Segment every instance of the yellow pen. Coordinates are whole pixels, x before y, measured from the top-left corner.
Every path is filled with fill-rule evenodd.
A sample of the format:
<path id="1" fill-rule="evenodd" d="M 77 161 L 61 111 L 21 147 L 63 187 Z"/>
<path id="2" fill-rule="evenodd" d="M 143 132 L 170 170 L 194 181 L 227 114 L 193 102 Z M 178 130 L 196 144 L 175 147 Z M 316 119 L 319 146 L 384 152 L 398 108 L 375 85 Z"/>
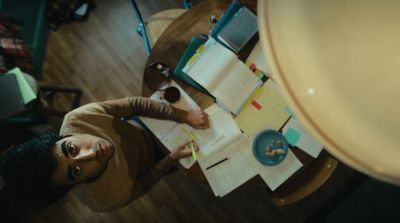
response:
<path id="1" fill-rule="evenodd" d="M 195 160 L 197 160 L 197 155 L 192 142 L 191 144 L 190 142 L 189 146 L 192 152 L 192 158 Z M 181 137 L 177 137 L 176 140 L 177 144 L 181 144 L 182 143 L 182 139 Z"/>
<path id="2" fill-rule="evenodd" d="M 197 155 L 193 145 L 193 143 L 190 143 L 189 145 L 192 151 L 192 156 L 194 160 L 197 160 Z"/>

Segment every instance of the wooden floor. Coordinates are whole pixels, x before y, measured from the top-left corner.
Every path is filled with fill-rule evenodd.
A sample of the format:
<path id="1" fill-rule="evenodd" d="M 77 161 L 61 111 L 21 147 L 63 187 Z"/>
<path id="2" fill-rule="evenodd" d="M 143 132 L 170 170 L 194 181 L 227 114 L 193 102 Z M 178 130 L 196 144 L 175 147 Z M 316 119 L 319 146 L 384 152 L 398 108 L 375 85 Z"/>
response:
<path id="1" fill-rule="evenodd" d="M 50 83 L 79 87 L 83 90 L 82 104 L 90 102 L 118 98 L 126 96 L 140 95 L 142 82 L 142 75 L 147 56 L 144 47 L 142 38 L 136 33 L 136 19 L 129 0 L 97 0 L 97 7 L 86 22 L 64 25 L 56 32 L 52 32 L 49 37 L 43 80 Z M 158 222 L 162 223 L 175 222 L 303 222 L 326 200 L 339 188 L 350 172 L 348 168 L 341 166 L 329 182 L 313 195 L 294 205 L 287 207 L 279 208 L 273 205 L 270 201 L 266 187 L 251 190 L 241 189 L 233 192 L 223 198 L 215 198 L 207 185 L 200 185 L 188 176 L 178 172 L 165 177 L 150 193 L 119 211 L 112 213 L 94 213 L 78 201 L 76 197 L 69 195 L 59 202 L 39 213 L 33 222 L 56 222 L 60 223 L 69 222 L 140 222 Z M 138 2 L 145 18 L 163 9 L 181 7 L 181 0 L 142 0 Z"/>

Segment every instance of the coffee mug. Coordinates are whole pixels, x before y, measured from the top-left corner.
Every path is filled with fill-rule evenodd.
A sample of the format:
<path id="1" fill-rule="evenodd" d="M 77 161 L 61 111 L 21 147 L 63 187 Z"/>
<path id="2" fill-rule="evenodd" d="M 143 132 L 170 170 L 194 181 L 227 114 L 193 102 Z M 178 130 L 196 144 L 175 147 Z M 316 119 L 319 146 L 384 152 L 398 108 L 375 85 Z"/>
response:
<path id="1" fill-rule="evenodd" d="M 169 102 L 172 103 L 174 103 L 180 100 L 181 94 L 178 88 L 172 86 L 167 88 L 164 91 L 163 98 Z"/>

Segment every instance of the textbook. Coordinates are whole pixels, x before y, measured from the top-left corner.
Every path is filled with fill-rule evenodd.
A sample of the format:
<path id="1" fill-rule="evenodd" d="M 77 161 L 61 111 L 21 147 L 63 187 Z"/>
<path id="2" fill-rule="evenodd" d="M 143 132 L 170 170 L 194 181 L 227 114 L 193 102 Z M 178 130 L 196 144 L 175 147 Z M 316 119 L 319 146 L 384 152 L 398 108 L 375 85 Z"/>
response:
<path id="1" fill-rule="evenodd" d="M 189 76 L 208 91 L 212 96 L 216 98 L 217 103 L 221 104 L 221 107 L 226 108 L 236 115 L 240 112 L 244 104 L 258 87 L 262 85 L 263 82 L 241 61 L 238 58 L 235 54 L 212 38 L 210 38 L 206 43 L 198 48 L 196 52 L 187 63 L 183 70 Z"/>

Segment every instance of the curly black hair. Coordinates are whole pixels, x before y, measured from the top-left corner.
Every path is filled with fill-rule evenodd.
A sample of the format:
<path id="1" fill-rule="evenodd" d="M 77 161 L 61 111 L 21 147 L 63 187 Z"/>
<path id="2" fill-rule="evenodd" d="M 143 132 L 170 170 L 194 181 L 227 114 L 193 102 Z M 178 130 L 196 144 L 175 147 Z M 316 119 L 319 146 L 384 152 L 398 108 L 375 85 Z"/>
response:
<path id="1" fill-rule="evenodd" d="M 12 191 L 15 198 L 32 206 L 39 207 L 45 207 L 58 200 L 68 192 L 70 188 L 69 186 L 58 187 L 54 187 L 51 182 L 51 176 L 53 172 L 57 167 L 58 163 L 53 157 L 51 151 L 57 141 L 64 137 L 51 133 L 46 133 L 21 144 L 17 145 L 6 154 L 0 166 L 0 173 L 4 180 L 7 188 Z"/>

